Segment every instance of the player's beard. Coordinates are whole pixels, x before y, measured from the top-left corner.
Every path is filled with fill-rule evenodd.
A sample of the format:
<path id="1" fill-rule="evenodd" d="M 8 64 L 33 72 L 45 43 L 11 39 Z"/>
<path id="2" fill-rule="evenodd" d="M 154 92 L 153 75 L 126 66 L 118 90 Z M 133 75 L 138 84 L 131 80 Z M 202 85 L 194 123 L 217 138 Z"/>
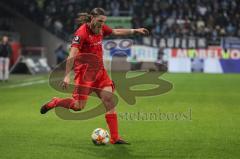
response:
<path id="1" fill-rule="evenodd" d="M 92 27 L 92 30 L 95 34 L 99 34 L 101 30 L 102 26 L 101 28 L 101 24 L 97 23 L 94 23 Z"/>

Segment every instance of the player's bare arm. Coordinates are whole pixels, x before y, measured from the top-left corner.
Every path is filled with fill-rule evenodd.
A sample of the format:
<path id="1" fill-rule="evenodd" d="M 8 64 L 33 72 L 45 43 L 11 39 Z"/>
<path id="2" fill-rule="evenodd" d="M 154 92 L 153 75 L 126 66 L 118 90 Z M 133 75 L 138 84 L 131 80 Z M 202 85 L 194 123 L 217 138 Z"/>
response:
<path id="1" fill-rule="evenodd" d="M 70 82 L 70 73 L 73 67 L 74 62 L 74 58 L 77 54 L 78 52 L 78 48 L 73 47 L 72 46 L 68 57 L 66 62 L 66 66 L 65 75 L 62 86 L 63 90 L 64 88 L 65 90 Z"/>
<path id="2" fill-rule="evenodd" d="M 137 34 L 144 35 L 149 35 L 149 31 L 145 28 L 139 28 L 137 29 L 113 29 L 112 35 L 116 36 L 120 36 L 133 35 Z"/>

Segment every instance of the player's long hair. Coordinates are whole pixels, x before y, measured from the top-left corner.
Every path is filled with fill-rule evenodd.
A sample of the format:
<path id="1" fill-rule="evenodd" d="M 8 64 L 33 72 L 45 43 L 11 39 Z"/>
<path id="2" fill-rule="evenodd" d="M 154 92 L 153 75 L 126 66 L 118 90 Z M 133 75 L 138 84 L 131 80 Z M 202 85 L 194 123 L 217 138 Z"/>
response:
<path id="1" fill-rule="evenodd" d="M 90 22 L 91 18 L 90 14 L 89 14 L 85 12 L 81 13 L 78 13 L 78 17 L 76 18 L 76 22 L 78 26 L 80 26 L 84 24 L 85 23 L 86 23 Z"/>
<path id="2" fill-rule="evenodd" d="M 90 13 L 85 12 L 79 13 L 78 14 L 78 18 L 76 18 L 76 22 L 78 25 L 79 26 L 83 25 L 85 23 L 89 23 L 91 20 L 91 18 L 96 16 L 103 15 L 105 16 L 106 14 L 105 10 L 102 8 L 96 8 L 92 9 Z"/>
<path id="3" fill-rule="evenodd" d="M 105 10 L 102 8 L 96 8 L 92 9 L 92 11 L 90 13 L 91 16 L 97 16 L 101 15 L 105 16 L 106 14 Z"/>

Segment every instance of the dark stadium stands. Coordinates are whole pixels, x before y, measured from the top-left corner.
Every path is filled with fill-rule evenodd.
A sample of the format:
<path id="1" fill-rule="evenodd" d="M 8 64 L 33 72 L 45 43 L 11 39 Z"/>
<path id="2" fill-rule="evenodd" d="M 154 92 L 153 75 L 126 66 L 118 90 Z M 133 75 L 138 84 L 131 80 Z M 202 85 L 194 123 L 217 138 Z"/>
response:
<path id="1" fill-rule="evenodd" d="M 132 16 L 132 24 L 134 28 L 142 27 L 146 27 L 150 29 L 152 34 L 152 38 L 158 39 L 160 37 L 184 37 L 189 36 L 200 37 L 204 37 L 211 41 L 219 41 L 220 37 L 233 36 L 240 36 L 240 0 L 176 0 L 119 0 L 42 0 L 30 0 L 18 1 L 10 0 L 10 1 L 5 2 L 14 6 L 23 14 L 60 37 L 67 39 L 71 33 L 73 33 L 76 27 L 74 20 L 76 17 L 78 12 L 83 12 L 88 11 L 95 7 L 101 7 L 108 11 L 108 15 L 113 16 Z"/>

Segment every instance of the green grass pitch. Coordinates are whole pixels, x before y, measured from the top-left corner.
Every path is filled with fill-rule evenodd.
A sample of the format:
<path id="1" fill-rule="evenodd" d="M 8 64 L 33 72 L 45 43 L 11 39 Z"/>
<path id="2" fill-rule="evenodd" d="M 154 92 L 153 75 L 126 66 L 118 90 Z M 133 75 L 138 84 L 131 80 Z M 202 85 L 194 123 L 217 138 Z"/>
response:
<path id="1" fill-rule="evenodd" d="M 134 106 L 130 106 L 124 101 L 120 99 L 117 109 L 119 113 L 119 123 L 120 133 L 123 138 L 132 143 L 129 146 L 119 145 L 93 146 L 90 136 L 93 130 L 98 127 L 107 128 L 103 115 L 97 117 L 89 120 L 81 121 L 75 121 L 63 120 L 56 116 L 55 112 L 51 111 L 45 115 L 40 115 L 39 110 L 40 106 L 54 96 L 65 97 L 70 96 L 65 94 L 57 92 L 48 86 L 47 80 L 48 75 L 29 76 L 17 75 L 12 75 L 9 83 L 0 83 L 0 159 L 41 159 L 45 158 L 52 159 L 57 159 L 105 158 L 109 159 L 116 158 L 133 158 L 142 159 L 147 158 L 170 159 L 206 159 L 210 158 L 223 159 L 239 159 L 240 153 L 240 75 L 232 74 L 165 74 L 164 78 L 173 83 L 174 87 L 171 91 L 165 94 L 157 96 L 137 98 L 137 102 Z M 185 118 L 178 119 L 172 118 L 163 118 L 156 120 L 144 120 L 144 117 L 139 119 L 124 116 L 124 115 L 139 112 L 147 114 L 154 112 L 169 114 L 185 113 Z M 86 109 L 89 109 L 100 101 L 90 98 Z"/>

